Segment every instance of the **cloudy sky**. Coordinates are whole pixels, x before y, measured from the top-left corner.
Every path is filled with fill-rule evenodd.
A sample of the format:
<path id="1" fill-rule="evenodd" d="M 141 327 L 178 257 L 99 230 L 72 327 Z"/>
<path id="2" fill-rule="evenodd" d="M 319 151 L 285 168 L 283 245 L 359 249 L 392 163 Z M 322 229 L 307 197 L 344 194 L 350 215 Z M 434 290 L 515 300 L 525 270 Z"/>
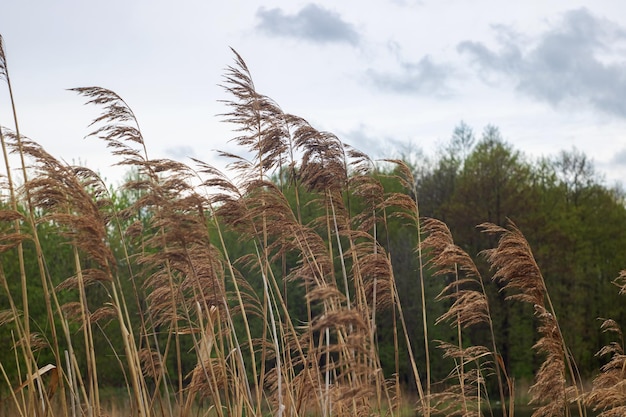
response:
<path id="1" fill-rule="evenodd" d="M 257 90 L 277 101 L 285 111 L 304 117 L 317 128 L 334 132 L 344 141 L 376 157 L 394 157 L 413 148 L 432 154 L 449 139 L 456 124 L 464 120 L 478 135 L 487 124 L 497 125 L 508 142 L 531 157 L 554 155 L 574 147 L 588 155 L 610 183 L 626 180 L 626 3 L 614 0 L 564 0 L 513 2 L 493 0 L 429 0 L 259 1 L 162 0 L 54 1 L 34 0 L 4 2 L 0 16 L 0 31 L 3 35 L 22 133 L 41 143 L 52 155 L 97 169 L 112 181 L 122 172 L 108 168 L 112 162 L 103 143 L 83 137 L 89 132 L 88 124 L 99 112 L 66 88 L 97 85 L 117 91 L 130 105 L 138 117 L 151 156 L 181 159 L 191 156 L 219 166 L 214 149 L 237 151 L 228 140 L 235 134 L 216 116 L 226 110 L 219 101 L 229 97 L 219 86 L 226 67 L 234 63 L 230 46 L 241 54 L 251 70 Z M 5 85 L 0 86 L 0 125 L 12 126 Z"/>

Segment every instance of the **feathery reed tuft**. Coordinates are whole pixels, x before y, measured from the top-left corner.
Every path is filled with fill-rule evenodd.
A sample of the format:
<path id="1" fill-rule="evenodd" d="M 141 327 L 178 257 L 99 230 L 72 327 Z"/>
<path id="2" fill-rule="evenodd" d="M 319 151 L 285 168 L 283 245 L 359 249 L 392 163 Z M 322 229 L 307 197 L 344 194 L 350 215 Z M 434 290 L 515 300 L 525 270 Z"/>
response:
<path id="1" fill-rule="evenodd" d="M 601 367 L 600 372 L 593 381 L 593 386 L 590 392 L 585 395 L 585 402 L 588 406 L 593 407 L 594 411 L 598 413 L 598 417 L 606 417 L 621 416 L 626 413 L 626 355 L 624 351 L 624 339 L 622 331 L 618 323 L 611 319 L 602 319 L 601 328 L 603 332 L 612 334 L 615 339 L 600 349 L 595 356 L 608 356 L 609 360 Z M 620 294 L 624 294 L 626 286 L 626 270 L 622 270 L 614 283 L 620 288 Z"/>
<path id="2" fill-rule="evenodd" d="M 437 345 L 443 352 L 445 357 L 453 359 L 456 365 L 448 377 L 451 385 L 441 393 L 434 396 L 439 411 L 447 415 L 460 415 L 465 416 L 480 415 L 482 404 L 489 405 L 485 387 L 487 377 L 496 375 L 503 417 L 508 415 L 503 381 L 507 380 L 508 398 L 512 398 L 513 388 L 498 352 L 489 305 L 482 277 L 473 261 L 467 253 L 454 243 L 452 235 L 446 224 L 441 221 L 429 218 L 424 220 L 423 229 L 427 236 L 422 243 L 425 254 L 428 258 L 428 264 L 434 271 L 433 276 L 445 278 L 447 283 L 437 297 L 439 301 L 451 301 L 450 308 L 435 320 L 437 324 L 447 322 L 457 329 L 457 345 L 439 340 Z M 467 345 L 465 334 L 472 326 L 487 325 L 491 338 L 491 347 Z"/>
<path id="3" fill-rule="evenodd" d="M 544 417 L 568 415 L 570 402 L 576 402 L 580 415 L 584 415 L 584 409 L 580 395 L 582 391 L 582 382 L 575 371 L 575 364 L 566 345 L 543 277 L 533 255 L 529 244 L 515 224 L 510 221 L 507 229 L 490 223 L 485 223 L 479 226 L 485 234 L 500 235 L 497 247 L 484 251 L 483 253 L 495 271 L 493 279 L 503 285 L 502 291 L 506 291 L 507 299 L 520 301 L 531 304 L 534 308 L 536 317 L 539 323 L 537 330 L 541 337 L 532 348 L 539 354 L 544 355 L 544 360 L 536 374 L 534 383 L 529 390 L 531 404 L 539 404 L 532 417 Z"/>

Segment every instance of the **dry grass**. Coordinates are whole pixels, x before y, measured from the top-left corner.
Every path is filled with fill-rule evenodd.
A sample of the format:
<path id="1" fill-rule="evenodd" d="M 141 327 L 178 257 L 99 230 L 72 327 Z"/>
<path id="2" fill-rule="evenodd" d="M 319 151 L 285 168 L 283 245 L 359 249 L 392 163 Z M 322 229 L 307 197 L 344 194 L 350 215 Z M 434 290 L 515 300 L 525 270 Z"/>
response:
<path id="1" fill-rule="evenodd" d="M 514 388 L 497 348 L 486 285 L 473 260 L 455 244 L 446 225 L 438 220 L 420 218 L 411 171 L 403 162 L 394 160 L 396 180 L 405 186 L 404 193 L 388 193 L 376 176 L 376 165 L 364 154 L 342 143 L 334 134 L 318 131 L 303 119 L 283 112 L 275 102 L 256 91 L 246 64 L 235 51 L 235 64 L 226 71 L 223 88 L 230 94 L 224 118 L 239 132 L 234 141 L 252 160 L 233 154 L 221 154 L 231 162 L 228 176 L 199 160 L 194 168 L 176 161 L 150 158 L 135 114 L 117 93 L 98 87 L 73 89 L 102 110 L 91 135 L 104 141 L 120 162 L 138 174 L 123 187 L 138 198 L 118 212 L 106 186 L 93 171 L 60 162 L 33 141 L 20 134 L 15 106 L 13 111 L 15 131 L 0 130 L 6 165 L 0 251 L 18 255 L 20 292 L 12 291 L 1 268 L 0 283 L 10 305 L 0 313 L 0 325 L 13 328 L 16 378 L 11 380 L 0 363 L 4 382 L 1 413 L 9 415 L 100 416 L 170 416 L 213 415 L 217 416 L 398 415 L 405 413 L 407 400 L 420 414 L 479 415 L 489 402 L 486 385 L 495 379 L 503 415 L 514 416 Z M 481 229 L 500 238 L 498 246 L 484 253 L 510 300 L 530 303 L 535 308 L 540 338 L 534 349 L 545 358 L 530 392 L 538 416 L 567 415 L 571 401 L 595 406 L 606 415 L 621 415 L 625 406 L 623 340 L 600 351 L 611 356 L 590 393 L 584 394 L 541 274 L 526 240 L 512 223 L 506 228 L 486 223 Z M 392 216 L 403 218 L 416 234 L 426 367 L 419 370 L 398 292 L 390 254 L 379 238 Z M 444 356 L 455 362 L 442 390 L 434 391 L 431 382 L 427 306 L 425 291 L 426 267 L 446 284 L 438 299 L 451 307 L 435 321 L 456 328 L 457 343 L 438 342 Z M 115 355 L 124 374 L 125 410 L 102 399 L 95 334 L 112 321 L 118 330 Z M 418 397 L 404 400 L 398 373 L 385 380 L 377 346 L 377 323 L 383 310 L 393 317 L 396 370 L 402 341 L 406 347 Z M 51 225 L 72 249 L 73 274 L 60 280 L 50 275 L 37 232 L 42 224 Z M 27 282 L 40 280 L 51 336 L 43 340 L 32 327 Z M 490 346 L 468 346 L 466 336 L 473 326 L 487 326 L 492 338 Z M 17 189 L 8 152 L 17 154 L 24 185 Z M 5 53 L 0 48 L 0 75 L 11 89 Z M 24 241 L 35 243 L 36 259 L 24 259 Z M 307 317 L 293 317 L 289 308 L 297 303 L 305 307 Z M 54 364 L 40 364 L 38 351 L 51 351 Z M 38 277 L 27 276 L 26 261 L 38 264 Z M 607 320 L 602 327 L 622 337 L 616 323 Z M 295 284 L 304 291 L 294 295 L 287 290 Z M 364 209 L 355 215 L 351 207 L 358 203 Z M 185 361 L 191 355 L 195 357 L 191 371 Z M 241 240 L 230 247 L 233 233 Z M 94 287 L 104 296 L 93 298 Z M 304 211 L 316 214 L 305 221 Z"/>
<path id="2" fill-rule="evenodd" d="M 493 279 L 503 284 L 503 289 L 507 294 L 507 299 L 528 303 L 533 306 L 539 324 L 537 328 L 540 338 L 533 347 L 544 359 L 535 376 L 535 383 L 529 388 L 530 404 L 540 405 L 533 414 L 533 417 L 570 415 L 570 403 L 576 403 L 580 417 L 586 415 L 582 395 L 584 390 L 583 383 L 577 371 L 574 359 L 570 354 L 563 335 L 544 279 L 532 253 L 530 246 L 519 229 L 510 221 L 507 228 L 487 223 L 480 226 L 485 233 L 499 236 L 498 246 L 483 252 L 495 271 Z"/>
<path id="3" fill-rule="evenodd" d="M 442 221 L 427 218 L 424 222 L 424 229 L 428 235 L 423 244 L 430 255 L 430 263 L 434 271 L 434 276 L 452 277 L 438 296 L 439 300 L 449 300 L 451 304 L 448 310 L 437 319 L 437 323 L 447 322 L 457 330 L 457 345 L 440 341 L 439 346 L 445 357 L 453 358 L 456 367 L 450 371 L 448 388 L 434 397 L 440 412 L 446 415 L 459 415 L 464 416 L 479 415 L 484 407 L 489 405 L 489 400 L 486 394 L 486 378 L 495 376 L 497 382 L 502 416 L 513 415 L 513 401 L 509 401 L 508 412 L 505 391 L 513 399 L 514 389 L 498 352 L 489 305 L 482 277 L 470 256 L 454 243 L 449 229 Z M 464 331 L 468 331 L 475 325 L 486 325 L 490 332 L 492 344 L 488 347 L 478 345 L 469 347 L 464 341 Z"/>

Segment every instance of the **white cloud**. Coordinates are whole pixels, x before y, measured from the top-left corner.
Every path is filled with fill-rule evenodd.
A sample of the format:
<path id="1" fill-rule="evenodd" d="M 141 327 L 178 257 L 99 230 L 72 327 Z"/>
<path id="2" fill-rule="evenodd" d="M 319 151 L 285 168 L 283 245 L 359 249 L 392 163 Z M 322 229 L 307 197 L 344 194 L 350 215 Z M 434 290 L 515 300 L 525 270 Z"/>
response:
<path id="1" fill-rule="evenodd" d="M 367 70 L 367 76 L 374 85 L 381 89 L 397 93 L 426 95 L 440 97 L 447 97 L 451 94 L 451 90 L 448 84 L 449 79 L 454 71 L 450 65 L 437 63 L 430 56 L 426 55 L 416 62 L 400 61 L 400 70 L 395 72 L 382 72 L 371 69 Z"/>
<path id="2" fill-rule="evenodd" d="M 536 42 L 529 42 L 513 36 L 499 36 L 498 42 L 501 47 L 497 50 L 490 49 L 482 42 L 465 41 L 458 44 L 458 51 L 469 55 L 482 71 L 503 75 L 515 80 L 518 90 L 526 95 L 555 106 L 586 107 L 608 114 L 626 118 L 626 62 L 619 59 L 620 49 L 626 42 L 626 29 L 613 22 L 596 16 L 583 8 L 564 13 L 561 22 L 542 33 Z M 509 29 L 500 25 L 494 29 L 501 35 Z"/>
<path id="3" fill-rule="evenodd" d="M 311 2 L 295 14 L 286 14 L 281 8 L 266 9 L 262 7 L 258 9 L 256 14 L 260 21 L 257 26 L 258 29 L 269 35 L 280 37 L 291 37 L 310 41 L 316 43 L 346 43 L 354 45 L 359 44 L 359 35 L 350 23 L 344 21 L 339 14 Z"/>

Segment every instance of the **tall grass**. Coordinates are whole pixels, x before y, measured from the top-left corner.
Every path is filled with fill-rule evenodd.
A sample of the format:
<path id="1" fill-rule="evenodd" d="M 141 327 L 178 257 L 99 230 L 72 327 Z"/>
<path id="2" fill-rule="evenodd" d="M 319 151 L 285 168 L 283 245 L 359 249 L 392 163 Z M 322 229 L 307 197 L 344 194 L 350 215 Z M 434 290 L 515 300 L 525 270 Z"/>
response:
<path id="1" fill-rule="evenodd" d="M 244 60 L 235 52 L 235 64 L 226 70 L 223 85 L 229 96 L 224 120 L 232 124 L 238 136 L 233 139 L 245 156 L 221 153 L 230 162 L 227 174 L 197 159 L 194 167 L 169 159 L 151 159 L 135 114 L 118 94 L 98 86 L 72 89 L 102 110 L 90 135 L 103 140 L 121 164 L 136 172 L 122 187 L 136 198 L 123 208 L 115 205 L 115 197 L 94 171 L 59 161 L 19 131 L 4 47 L 0 42 L 0 73 L 10 91 L 14 130 L 0 129 L 6 167 L 2 211 L 2 254 L 18 258 L 19 276 L 7 276 L 1 268 L 2 295 L 8 303 L 0 314 L 0 325 L 12 331 L 15 376 L 7 374 L 8 364 L 0 364 L 3 376 L 1 413 L 25 416 L 93 416 L 116 415 L 151 416 L 286 416 L 401 415 L 406 413 L 478 416 L 492 403 L 487 386 L 496 386 L 502 415 L 514 416 L 514 385 L 498 352 L 485 282 L 469 255 L 456 245 L 445 223 L 420 217 L 411 170 L 402 161 L 387 161 L 404 192 L 386 191 L 376 163 L 329 132 L 319 131 L 302 118 L 284 112 L 273 100 L 257 92 Z M 570 403 L 595 405 L 612 416 L 625 406 L 619 386 L 624 382 L 622 341 L 599 352 L 613 356 L 589 393 L 585 394 L 550 300 L 548 288 L 521 232 L 513 226 L 482 225 L 484 232 L 500 236 L 499 244 L 484 254 L 512 301 L 530 302 L 535 308 L 540 338 L 535 348 L 545 359 L 530 390 L 537 416 L 568 415 Z M 389 232 L 391 218 L 400 218 L 415 233 L 421 313 L 423 320 L 423 346 L 411 337 L 395 279 L 389 246 L 381 237 Z M 440 351 L 455 364 L 446 380 L 432 385 L 428 303 L 445 302 L 450 308 L 435 321 L 456 328 L 457 343 L 437 341 Z M 99 335 L 106 335 L 125 379 L 119 381 L 129 408 L 121 412 L 102 400 Z M 47 262 L 53 257 L 43 249 L 37 231 L 48 225 L 71 247 L 72 275 L 67 277 L 51 276 Z M 384 376 L 376 333 L 384 311 L 392 316 L 396 374 Z M 29 283 L 40 280 L 49 337 L 35 330 L 28 306 L 34 302 Z M 469 346 L 465 335 L 476 325 L 487 326 L 492 339 L 488 346 Z M 405 346 L 415 386 L 401 386 L 398 374 L 401 346 Z M 426 299 L 425 279 L 445 279 L 444 289 L 436 300 Z M 17 154 L 23 184 L 18 190 L 9 153 Z M 35 244 L 35 259 L 25 259 L 24 242 Z M 26 262 L 37 263 L 38 277 L 27 274 Z M 414 352 L 425 349 L 426 363 L 418 366 Z M 41 352 L 52 353 L 53 363 L 41 363 Z M 615 322 L 605 321 L 604 328 L 618 333 Z M 295 316 L 293 306 L 302 306 L 307 313 Z M 417 399 L 402 393 L 416 391 Z M 10 282 L 20 280 L 19 291 Z"/>

